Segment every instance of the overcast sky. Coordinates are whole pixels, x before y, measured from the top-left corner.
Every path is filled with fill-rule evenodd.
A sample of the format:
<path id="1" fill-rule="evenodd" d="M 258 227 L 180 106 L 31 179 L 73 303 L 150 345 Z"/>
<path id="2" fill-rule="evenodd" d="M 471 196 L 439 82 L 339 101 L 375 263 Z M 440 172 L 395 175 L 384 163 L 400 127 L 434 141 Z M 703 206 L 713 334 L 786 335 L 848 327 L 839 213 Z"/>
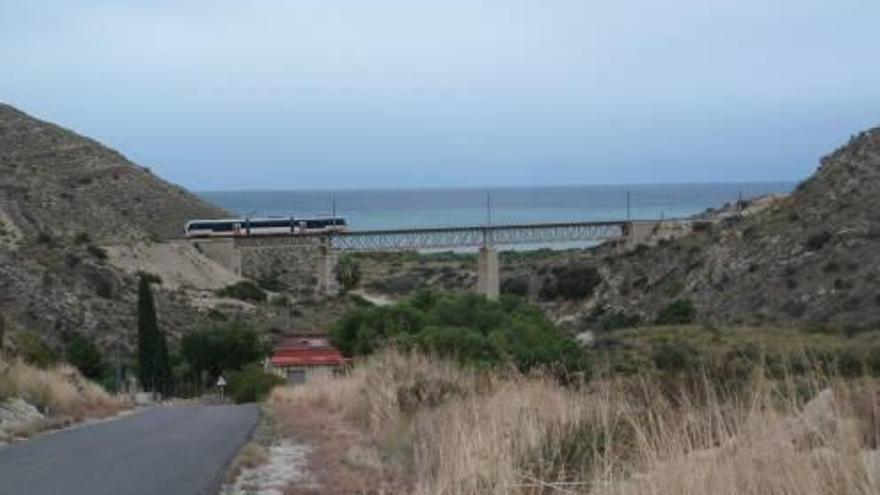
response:
<path id="1" fill-rule="evenodd" d="M 880 0 L 458 0 L 169 1 L 82 0 L 76 1 L 0 0 L 0 100 L 99 140 L 171 180 L 197 190 L 451 186 L 779 180 L 796 180 L 813 172 L 819 158 L 859 131 L 880 123 Z"/>

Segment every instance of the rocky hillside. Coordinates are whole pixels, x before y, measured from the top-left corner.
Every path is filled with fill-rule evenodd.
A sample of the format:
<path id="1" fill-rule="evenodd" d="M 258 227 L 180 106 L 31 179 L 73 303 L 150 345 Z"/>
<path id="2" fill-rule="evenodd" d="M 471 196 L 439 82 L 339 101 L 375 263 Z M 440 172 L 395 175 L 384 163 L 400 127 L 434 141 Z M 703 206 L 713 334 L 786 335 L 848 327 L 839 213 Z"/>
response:
<path id="1" fill-rule="evenodd" d="M 880 128 L 857 135 L 845 146 L 823 159 L 820 169 L 790 195 L 764 197 L 710 211 L 696 217 L 691 232 L 662 232 L 649 244 L 622 249 L 608 244 L 587 251 L 515 253 L 502 254 L 502 292 L 524 296 L 541 305 L 550 315 L 573 330 L 610 328 L 655 322 L 664 308 L 677 301 L 690 301 L 696 309 L 696 320 L 708 323 L 774 325 L 849 330 L 880 327 Z M 386 258 L 376 255 L 363 259 L 366 290 L 398 298 L 418 288 L 469 290 L 475 285 L 475 263 L 471 256 L 447 255 L 422 256 L 408 262 L 404 256 Z"/>
<path id="2" fill-rule="evenodd" d="M 185 220 L 201 217 L 215 218 L 226 213 L 180 188 L 156 177 L 148 169 L 135 165 L 117 152 L 103 146 L 97 142 L 55 125 L 38 120 L 7 105 L 0 104 L 0 217 L 7 230 L 14 229 L 34 238 L 42 232 L 52 236 L 70 236 L 87 231 L 93 239 L 103 242 L 122 239 L 179 237 Z"/>
<path id="3" fill-rule="evenodd" d="M 609 246 L 598 250 L 596 265 L 603 279 L 582 311 L 588 323 L 602 325 L 614 321 L 653 321 L 664 307 L 676 300 L 691 300 L 697 308 L 697 320 L 730 323 L 786 324 L 855 329 L 880 326 L 880 132 L 880 128 L 857 135 L 845 146 L 822 160 L 821 167 L 791 195 L 758 214 L 739 218 L 733 217 L 717 224 L 701 224 L 693 234 L 648 248 L 644 246 L 618 257 Z"/>
<path id="4" fill-rule="evenodd" d="M 188 218 L 222 216 L 226 213 L 178 187 L 156 177 L 147 170 L 132 163 L 120 154 L 76 133 L 36 119 L 9 106 L 0 104 L 0 312 L 14 326 L 39 332 L 47 342 L 58 344 L 74 333 L 93 335 L 105 347 L 113 346 L 120 335 L 134 336 L 135 276 L 110 264 L 106 245 L 131 245 L 179 235 Z M 192 318 L 194 311 L 183 293 L 165 290 L 158 294 L 161 315 L 169 331 L 179 328 Z M 132 339 L 127 338 L 120 344 L 127 348 Z"/>
<path id="5" fill-rule="evenodd" d="M 524 296 L 543 307 L 555 320 L 574 330 L 628 326 L 654 322 L 663 309 L 677 301 L 689 301 L 696 309 L 696 320 L 708 323 L 792 326 L 852 330 L 880 326 L 880 128 L 856 136 L 844 147 L 823 159 L 820 169 L 788 196 L 774 195 L 714 209 L 696 217 L 691 228 L 666 226 L 653 236 L 649 244 L 625 248 L 606 244 L 590 251 L 502 253 L 502 293 Z M 473 255 L 451 254 L 377 253 L 357 256 L 364 274 L 363 289 L 369 295 L 400 299 L 420 289 L 449 290 L 474 290 L 476 283 L 476 261 Z"/>

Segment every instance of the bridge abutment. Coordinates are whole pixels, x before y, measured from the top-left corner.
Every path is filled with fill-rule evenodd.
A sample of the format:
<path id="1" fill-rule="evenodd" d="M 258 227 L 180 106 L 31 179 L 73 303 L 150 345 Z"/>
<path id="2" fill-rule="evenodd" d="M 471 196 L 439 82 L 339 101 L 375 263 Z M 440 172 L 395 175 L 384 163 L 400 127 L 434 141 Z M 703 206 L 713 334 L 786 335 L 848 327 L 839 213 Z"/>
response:
<path id="1" fill-rule="evenodd" d="M 231 271 L 238 276 L 242 276 L 242 257 L 240 248 L 236 244 L 234 239 L 206 239 L 193 242 L 197 250 L 213 261 Z"/>
<path id="2" fill-rule="evenodd" d="M 478 262 L 478 291 L 489 299 L 494 300 L 498 299 L 500 292 L 500 284 L 499 261 L 498 252 L 494 247 L 488 246 L 484 246 L 479 249 Z"/>

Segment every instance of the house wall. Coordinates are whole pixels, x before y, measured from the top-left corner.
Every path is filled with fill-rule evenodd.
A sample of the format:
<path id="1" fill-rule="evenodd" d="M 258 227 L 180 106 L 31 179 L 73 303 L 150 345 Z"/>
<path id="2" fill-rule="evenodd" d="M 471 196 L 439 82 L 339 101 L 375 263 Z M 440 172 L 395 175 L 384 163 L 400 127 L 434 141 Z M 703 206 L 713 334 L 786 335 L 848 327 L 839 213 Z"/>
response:
<path id="1" fill-rule="evenodd" d="M 293 370 L 304 370 L 306 383 L 318 377 L 326 377 L 333 376 L 338 367 L 336 366 L 298 366 L 282 367 L 270 366 L 270 372 L 271 372 L 284 379 L 289 381 L 290 372 Z"/>

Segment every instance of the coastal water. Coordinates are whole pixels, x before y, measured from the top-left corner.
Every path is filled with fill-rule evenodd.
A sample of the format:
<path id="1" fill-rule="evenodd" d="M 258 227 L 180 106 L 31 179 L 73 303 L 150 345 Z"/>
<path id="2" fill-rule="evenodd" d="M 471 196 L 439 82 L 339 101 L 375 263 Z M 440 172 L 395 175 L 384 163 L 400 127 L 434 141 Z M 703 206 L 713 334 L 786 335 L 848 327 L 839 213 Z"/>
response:
<path id="1" fill-rule="evenodd" d="M 741 195 L 746 198 L 773 193 L 786 193 L 793 189 L 795 183 L 775 182 L 771 183 L 740 183 L 570 186 L 483 188 L 315 191 L 245 191 L 199 192 L 203 198 L 241 216 L 288 216 L 303 217 L 333 214 L 334 204 L 336 215 L 345 217 L 350 227 L 356 230 L 411 227 L 479 225 L 486 224 L 614 220 L 631 219 L 650 219 L 684 217 L 737 200 Z"/>

